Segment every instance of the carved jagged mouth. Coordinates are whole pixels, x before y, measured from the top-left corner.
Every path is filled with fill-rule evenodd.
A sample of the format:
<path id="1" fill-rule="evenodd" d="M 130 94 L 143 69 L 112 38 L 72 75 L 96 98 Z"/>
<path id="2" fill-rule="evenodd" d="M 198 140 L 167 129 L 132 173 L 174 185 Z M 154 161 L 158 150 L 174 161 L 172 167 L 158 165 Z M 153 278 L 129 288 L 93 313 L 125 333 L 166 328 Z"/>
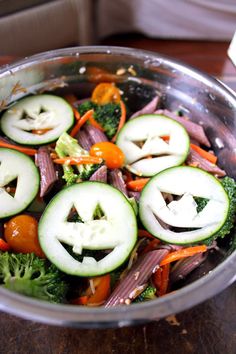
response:
<path id="1" fill-rule="evenodd" d="M 16 178 L 13 180 L 5 186 L 4 187 L 5 191 L 12 197 L 14 198 L 15 196 L 16 191 L 17 187 L 17 178 Z"/>

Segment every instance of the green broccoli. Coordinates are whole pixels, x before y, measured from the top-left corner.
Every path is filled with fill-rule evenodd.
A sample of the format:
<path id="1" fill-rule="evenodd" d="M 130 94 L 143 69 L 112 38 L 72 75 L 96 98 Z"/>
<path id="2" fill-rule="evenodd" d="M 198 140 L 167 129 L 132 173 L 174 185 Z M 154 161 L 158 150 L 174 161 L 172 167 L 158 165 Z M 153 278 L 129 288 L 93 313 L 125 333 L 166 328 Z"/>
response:
<path id="1" fill-rule="evenodd" d="M 29 296 L 55 303 L 59 303 L 64 301 L 68 288 L 67 284 L 63 279 L 64 275 L 53 265 L 47 265 L 47 261 L 39 258 L 32 253 L 28 254 L 13 254 L 7 252 L 3 253 L 0 253 L 0 279 L 4 287 L 10 290 Z"/>
<path id="2" fill-rule="evenodd" d="M 136 304 L 136 302 L 138 303 L 139 302 L 148 301 L 156 298 L 156 288 L 153 287 L 149 285 L 134 301 Z"/>
<path id="3" fill-rule="evenodd" d="M 86 101 L 78 106 L 78 110 L 80 114 L 81 115 L 82 115 L 89 110 L 92 109 L 94 110 L 94 119 L 104 128 L 104 132 L 110 140 L 115 134 L 117 130 L 119 124 L 121 113 L 120 104 L 110 103 L 102 105 L 99 105 L 90 101 Z"/>
<path id="4" fill-rule="evenodd" d="M 197 211 L 198 213 L 202 211 L 207 204 L 209 200 L 209 199 L 204 198 L 200 197 L 194 197 L 194 199 L 197 205 Z"/>
<path id="5" fill-rule="evenodd" d="M 212 243 L 215 239 L 219 238 L 223 238 L 228 234 L 229 234 L 231 230 L 234 226 L 236 213 L 236 182 L 231 178 L 227 176 L 221 180 L 222 185 L 226 192 L 229 198 L 230 205 L 229 207 L 229 211 L 225 222 L 218 232 L 204 242 L 204 243 L 208 245 Z"/>
<path id="6" fill-rule="evenodd" d="M 70 157 L 74 157 L 89 156 L 89 152 L 85 150 L 79 145 L 78 141 L 65 132 L 58 138 L 56 144 L 55 150 L 59 157 L 59 158 Z M 72 166 L 63 163 L 63 168 L 64 174 L 63 178 L 65 179 L 68 186 L 75 183 L 80 180 L 88 180 L 91 176 L 102 164 L 89 164 L 79 165 L 75 167 L 76 172 Z"/>

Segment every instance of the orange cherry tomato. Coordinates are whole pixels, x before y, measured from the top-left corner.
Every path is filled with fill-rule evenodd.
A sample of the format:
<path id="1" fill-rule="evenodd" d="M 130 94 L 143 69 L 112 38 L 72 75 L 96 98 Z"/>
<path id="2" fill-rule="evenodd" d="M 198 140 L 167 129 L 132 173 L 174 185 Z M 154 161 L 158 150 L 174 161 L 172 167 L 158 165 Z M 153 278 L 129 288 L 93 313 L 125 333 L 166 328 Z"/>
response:
<path id="1" fill-rule="evenodd" d="M 101 83 L 97 85 L 93 91 L 92 94 L 91 100 L 95 103 L 102 105 L 109 103 L 119 103 L 121 99 L 119 90 L 114 84 L 110 83 Z"/>
<path id="2" fill-rule="evenodd" d="M 88 295 L 87 305 L 93 306 L 98 305 L 102 303 L 107 299 L 110 294 L 110 285 L 111 281 L 110 276 L 109 274 L 103 276 L 91 278 L 93 281 L 93 283 L 95 290 L 94 294 L 91 293 L 91 288 L 88 289 L 86 293 L 87 297 Z"/>
<path id="3" fill-rule="evenodd" d="M 39 244 L 38 237 L 38 224 L 37 220 L 33 217 L 28 215 L 23 215 L 23 214 L 12 218 L 5 224 L 4 233 L 4 237 L 8 244 L 12 250 L 18 253 L 34 253 L 40 257 L 45 257 L 45 256 Z"/>
<path id="4" fill-rule="evenodd" d="M 93 145 L 90 150 L 90 155 L 93 156 L 100 157 L 105 160 L 105 163 L 108 168 L 113 169 L 122 167 L 124 163 L 125 158 L 124 154 L 120 148 L 116 145 L 110 142 L 101 142 Z"/>

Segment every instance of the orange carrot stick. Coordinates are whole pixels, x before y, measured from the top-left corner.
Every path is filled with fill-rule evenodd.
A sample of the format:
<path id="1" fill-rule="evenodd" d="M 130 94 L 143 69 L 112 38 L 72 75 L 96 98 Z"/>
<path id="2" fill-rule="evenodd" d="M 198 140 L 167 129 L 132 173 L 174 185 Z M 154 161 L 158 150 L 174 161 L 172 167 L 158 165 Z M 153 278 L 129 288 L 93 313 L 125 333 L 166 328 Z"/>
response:
<path id="1" fill-rule="evenodd" d="M 103 127 L 95 120 L 93 116 L 92 115 L 89 119 L 90 124 L 101 131 L 104 131 Z"/>
<path id="2" fill-rule="evenodd" d="M 74 115 L 77 121 L 78 120 L 81 118 L 80 114 L 76 108 L 75 109 L 74 104 L 77 100 L 77 97 L 76 96 L 72 94 L 67 94 L 69 95 L 65 95 L 64 97 L 67 102 L 71 105 Z"/>
<path id="3" fill-rule="evenodd" d="M 155 250 L 158 245 L 160 244 L 160 240 L 158 239 L 154 239 L 150 241 L 146 247 L 142 250 L 142 254 L 144 254 L 151 251 Z"/>
<path id="4" fill-rule="evenodd" d="M 184 248 L 174 252 L 170 253 L 164 257 L 160 264 L 162 266 L 169 263 L 176 261 L 183 258 L 189 257 L 197 253 L 202 253 L 207 251 L 207 246 L 205 245 L 199 245 L 201 246 L 196 246 L 192 247 Z"/>
<path id="5" fill-rule="evenodd" d="M 73 128 L 70 134 L 73 137 L 77 134 L 80 129 L 86 122 L 88 120 L 92 117 L 94 112 L 93 110 L 90 110 L 86 112 L 77 122 Z"/>
<path id="6" fill-rule="evenodd" d="M 166 264 L 162 266 L 161 281 L 161 283 L 159 291 L 159 296 L 162 296 L 166 294 L 168 288 L 169 282 L 170 265 L 171 264 Z"/>
<path id="7" fill-rule="evenodd" d="M 13 149 L 21 152 L 26 154 L 30 156 L 34 156 L 37 152 L 37 150 L 36 149 L 26 148 L 28 147 L 23 147 L 15 145 L 5 142 L 2 140 L 0 140 L 0 147 L 3 147 Z"/>
<path id="8" fill-rule="evenodd" d="M 142 190 L 149 180 L 149 178 L 141 178 L 139 179 L 134 180 L 127 182 L 127 184 L 126 185 L 128 189 L 139 192 L 142 191 Z"/>
<path id="9" fill-rule="evenodd" d="M 71 157 L 57 158 L 53 160 L 54 163 L 61 164 L 75 165 L 86 164 L 98 164 L 102 163 L 103 159 L 99 157 L 85 156 L 81 156 L 79 157 Z"/>
<path id="10" fill-rule="evenodd" d="M 196 145 L 192 143 L 190 145 L 191 148 L 204 158 L 213 164 L 216 164 L 217 160 L 217 156 L 215 156 L 215 155 L 211 153 L 206 151 L 197 145 Z"/>
<path id="11" fill-rule="evenodd" d="M 121 99 L 120 103 L 121 111 L 121 115 L 119 123 L 116 134 L 115 135 L 112 139 L 112 142 L 115 142 L 118 134 L 121 129 L 125 123 L 126 119 L 126 108 L 124 103 Z"/>
<path id="12" fill-rule="evenodd" d="M 88 300 L 88 296 L 81 296 L 77 298 L 71 300 L 70 303 L 74 305 L 87 305 Z"/>

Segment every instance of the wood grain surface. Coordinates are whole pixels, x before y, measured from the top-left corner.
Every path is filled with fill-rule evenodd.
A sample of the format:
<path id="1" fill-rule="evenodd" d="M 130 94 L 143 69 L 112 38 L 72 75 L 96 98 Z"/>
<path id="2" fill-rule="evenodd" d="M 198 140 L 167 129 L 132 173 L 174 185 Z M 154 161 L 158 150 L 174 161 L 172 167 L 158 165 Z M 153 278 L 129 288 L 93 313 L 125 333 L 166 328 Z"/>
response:
<path id="1" fill-rule="evenodd" d="M 149 323 L 145 325 L 117 329 L 83 330 L 50 326 L 20 319 L 3 313 L 0 314 L 0 354 L 72 354 L 76 353 L 83 354 L 104 354 L 108 353 L 119 354 L 145 353 L 152 354 L 232 354 L 236 354 L 236 285 L 234 284 L 215 297 L 189 310 L 168 319 Z M 224 42 L 212 42 L 170 41 L 150 39 L 135 34 L 108 38 L 101 44 L 141 48 L 158 52 L 172 56 L 222 79 L 228 85 L 236 89 L 236 71 L 226 54 L 227 49 L 229 44 Z M 4 64 L 13 58 L 0 58 L 0 63 Z"/>

